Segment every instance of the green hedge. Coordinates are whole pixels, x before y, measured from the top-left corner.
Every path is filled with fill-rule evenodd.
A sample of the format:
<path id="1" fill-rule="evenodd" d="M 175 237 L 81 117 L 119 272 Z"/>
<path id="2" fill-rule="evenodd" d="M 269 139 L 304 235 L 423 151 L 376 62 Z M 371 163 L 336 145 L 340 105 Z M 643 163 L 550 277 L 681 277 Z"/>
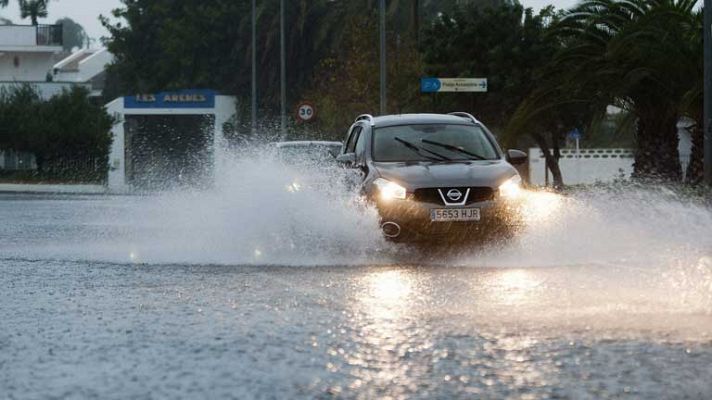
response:
<path id="1" fill-rule="evenodd" d="M 32 181 L 43 181 L 102 182 L 106 179 L 108 168 L 108 156 L 110 148 L 112 119 L 101 106 L 90 99 L 88 90 L 81 87 L 74 87 L 59 94 L 46 101 L 41 98 L 36 88 L 28 84 L 24 84 L 0 89 L 0 149 L 34 153 L 37 163 L 37 170 L 30 173 L 25 172 L 5 171 L 0 175 L 0 179 L 22 175 Z"/>

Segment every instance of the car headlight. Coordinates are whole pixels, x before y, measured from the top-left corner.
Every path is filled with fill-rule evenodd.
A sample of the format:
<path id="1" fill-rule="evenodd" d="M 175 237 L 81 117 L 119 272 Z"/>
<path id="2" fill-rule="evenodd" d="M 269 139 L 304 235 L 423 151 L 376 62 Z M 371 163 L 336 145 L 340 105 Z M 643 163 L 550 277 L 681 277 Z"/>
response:
<path id="1" fill-rule="evenodd" d="M 396 199 L 404 200 L 406 197 L 406 189 L 402 186 L 396 183 L 387 180 L 382 178 L 379 178 L 373 181 L 374 186 L 378 189 L 380 198 L 387 201 L 389 200 Z"/>
<path id="2" fill-rule="evenodd" d="M 502 197 L 509 199 L 514 199 L 519 197 L 522 190 L 521 185 L 522 181 L 520 175 L 516 175 L 509 179 L 499 186 L 499 192 Z"/>

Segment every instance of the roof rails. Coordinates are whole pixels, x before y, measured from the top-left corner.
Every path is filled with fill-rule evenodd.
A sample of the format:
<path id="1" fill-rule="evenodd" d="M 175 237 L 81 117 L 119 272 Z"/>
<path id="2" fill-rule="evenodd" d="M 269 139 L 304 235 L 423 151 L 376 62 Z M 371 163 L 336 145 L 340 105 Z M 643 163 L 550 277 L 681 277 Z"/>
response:
<path id="1" fill-rule="evenodd" d="M 368 120 L 371 126 L 373 126 L 375 125 L 374 118 L 372 115 L 368 114 L 362 114 L 357 117 L 354 122 L 355 123 L 362 120 Z"/>
<path id="2" fill-rule="evenodd" d="M 465 112 L 452 112 L 447 115 L 451 115 L 459 117 L 468 119 L 472 121 L 473 123 L 478 124 L 479 122 L 473 115 Z"/>

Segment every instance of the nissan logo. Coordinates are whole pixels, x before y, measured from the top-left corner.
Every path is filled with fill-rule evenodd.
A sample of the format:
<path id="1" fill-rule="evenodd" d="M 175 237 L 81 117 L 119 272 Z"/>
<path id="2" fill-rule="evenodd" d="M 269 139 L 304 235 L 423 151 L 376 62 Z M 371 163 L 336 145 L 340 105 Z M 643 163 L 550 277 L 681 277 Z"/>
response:
<path id="1" fill-rule="evenodd" d="M 459 201 L 462 197 L 462 192 L 457 189 L 451 189 L 446 194 L 449 200 L 450 199 L 452 201 Z"/>

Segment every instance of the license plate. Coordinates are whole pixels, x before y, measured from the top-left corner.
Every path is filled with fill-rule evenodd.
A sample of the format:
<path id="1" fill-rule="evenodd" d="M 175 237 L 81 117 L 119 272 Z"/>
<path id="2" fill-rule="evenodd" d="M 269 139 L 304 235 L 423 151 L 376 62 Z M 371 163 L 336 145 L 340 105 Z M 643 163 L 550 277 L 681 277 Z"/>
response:
<path id="1" fill-rule="evenodd" d="M 480 208 L 451 208 L 449 209 L 431 209 L 431 221 L 441 221 L 445 222 L 450 221 L 480 221 Z"/>

